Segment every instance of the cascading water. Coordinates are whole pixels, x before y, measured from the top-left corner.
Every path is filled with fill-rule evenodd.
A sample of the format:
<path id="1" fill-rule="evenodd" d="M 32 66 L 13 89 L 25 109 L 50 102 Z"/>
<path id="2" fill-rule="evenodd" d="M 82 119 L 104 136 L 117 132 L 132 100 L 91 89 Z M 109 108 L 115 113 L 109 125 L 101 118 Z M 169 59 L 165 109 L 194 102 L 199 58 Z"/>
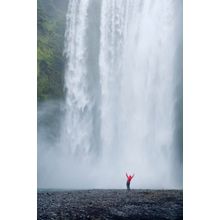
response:
<path id="1" fill-rule="evenodd" d="M 70 0 L 67 15 L 65 39 L 65 49 L 64 53 L 66 57 L 65 86 L 66 91 L 65 112 L 60 140 L 55 154 L 56 159 L 52 167 L 56 170 L 47 186 L 79 188 L 124 188 L 126 171 L 135 173 L 135 179 L 132 184 L 137 188 L 182 188 L 182 182 L 182 0 Z"/>
<path id="2" fill-rule="evenodd" d="M 89 93 L 88 86 L 87 78 L 88 71 L 86 67 L 86 43 L 85 41 L 87 25 L 87 12 L 89 1 L 85 0 L 86 1 L 70 1 L 68 10 L 67 19 L 66 41 L 65 52 L 67 60 L 67 65 L 65 78 L 65 82 L 67 90 L 66 99 L 66 105 L 67 109 L 66 114 L 65 133 L 66 131 L 65 137 L 67 145 L 67 150 L 71 150 L 72 153 L 78 153 L 87 154 L 91 147 L 90 137 L 92 130 L 92 116 L 91 109 L 93 104 Z"/>

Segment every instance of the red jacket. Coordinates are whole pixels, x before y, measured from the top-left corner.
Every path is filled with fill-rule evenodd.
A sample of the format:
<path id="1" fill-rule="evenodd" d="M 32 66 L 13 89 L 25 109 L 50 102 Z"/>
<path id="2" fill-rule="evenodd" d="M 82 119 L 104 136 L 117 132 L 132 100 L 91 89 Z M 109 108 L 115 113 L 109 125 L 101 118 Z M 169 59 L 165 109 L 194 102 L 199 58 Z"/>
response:
<path id="1" fill-rule="evenodd" d="M 129 182 L 130 182 L 134 176 L 133 174 L 133 176 L 129 175 L 129 177 L 126 172 L 127 180 Z"/>

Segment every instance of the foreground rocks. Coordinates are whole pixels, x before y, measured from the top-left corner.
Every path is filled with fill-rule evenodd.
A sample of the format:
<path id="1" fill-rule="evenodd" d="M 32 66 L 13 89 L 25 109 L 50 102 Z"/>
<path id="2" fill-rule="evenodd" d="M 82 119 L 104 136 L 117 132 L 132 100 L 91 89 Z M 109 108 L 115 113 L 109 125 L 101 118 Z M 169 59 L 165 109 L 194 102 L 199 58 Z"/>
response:
<path id="1" fill-rule="evenodd" d="M 38 219 L 66 219 L 94 219 L 98 220 L 105 219 L 129 219 L 133 220 L 140 219 L 161 220 L 164 219 L 176 220 L 183 219 L 183 199 L 182 190 L 133 190 L 129 191 L 123 190 L 76 190 L 72 191 L 38 191 Z"/>

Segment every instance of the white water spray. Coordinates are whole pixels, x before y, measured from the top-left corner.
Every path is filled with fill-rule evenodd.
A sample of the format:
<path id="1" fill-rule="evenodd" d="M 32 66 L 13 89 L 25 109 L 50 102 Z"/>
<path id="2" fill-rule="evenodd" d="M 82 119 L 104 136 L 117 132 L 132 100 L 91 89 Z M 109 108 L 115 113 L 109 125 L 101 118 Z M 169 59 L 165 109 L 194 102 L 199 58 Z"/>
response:
<path id="1" fill-rule="evenodd" d="M 65 75 L 66 100 L 65 105 L 65 118 L 62 124 L 62 132 L 58 148 L 59 156 L 58 162 L 54 166 L 57 170 L 57 178 L 53 178 L 52 186 L 78 188 L 124 188 L 126 171 L 135 173 L 133 188 L 182 188 L 182 182 L 182 0 L 104 0 L 100 1 L 82 0 L 70 0 L 67 17 L 65 48 L 64 52 L 67 60 Z M 61 175 L 64 181 L 57 181 Z"/>

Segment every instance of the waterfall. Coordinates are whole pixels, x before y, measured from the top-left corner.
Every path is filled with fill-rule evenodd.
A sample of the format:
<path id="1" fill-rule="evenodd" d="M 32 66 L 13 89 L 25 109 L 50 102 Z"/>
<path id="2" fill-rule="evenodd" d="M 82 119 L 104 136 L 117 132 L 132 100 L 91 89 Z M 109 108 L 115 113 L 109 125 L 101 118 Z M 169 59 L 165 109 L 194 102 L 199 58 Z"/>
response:
<path id="1" fill-rule="evenodd" d="M 67 59 L 67 64 L 65 78 L 65 85 L 67 89 L 66 100 L 66 105 L 67 109 L 66 113 L 65 134 L 66 143 L 69 144 L 67 147 L 71 147 L 71 152 L 80 152 L 84 154 L 89 151 L 90 147 L 91 120 L 92 116 L 91 111 L 91 106 L 92 104 L 90 100 L 88 88 L 88 84 L 86 78 L 87 74 L 86 61 L 86 43 L 85 36 L 86 38 L 87 20 L 87 13 L 89 1 L 85 0 L 83 1 L 70 1 L 68 10 L 67 15 L 67 25 L 65 47 L 64 53 Z"/>
<path id="2" fill-rule="evenodd" d="M 68 187 L 86 188 L 113 187 L 123 188 L 125 180 L 125 171 L 135 173 L 134 187 L 141 188 L 182 188 L 182 182 L 182 0 L 74 0 L 70 0 L 66 20 L 65 45 L 64 53 L 66 58 L 65 85 L 66 96 L 65 103 L 65 116 L 62 122 L 62 132 L 59 144 L 59 156 L 64 158 L 58 163 L 66 168 L 58 168 L 66 182 Z M 64 178 L 66 171 L 68 177 Z"/>

